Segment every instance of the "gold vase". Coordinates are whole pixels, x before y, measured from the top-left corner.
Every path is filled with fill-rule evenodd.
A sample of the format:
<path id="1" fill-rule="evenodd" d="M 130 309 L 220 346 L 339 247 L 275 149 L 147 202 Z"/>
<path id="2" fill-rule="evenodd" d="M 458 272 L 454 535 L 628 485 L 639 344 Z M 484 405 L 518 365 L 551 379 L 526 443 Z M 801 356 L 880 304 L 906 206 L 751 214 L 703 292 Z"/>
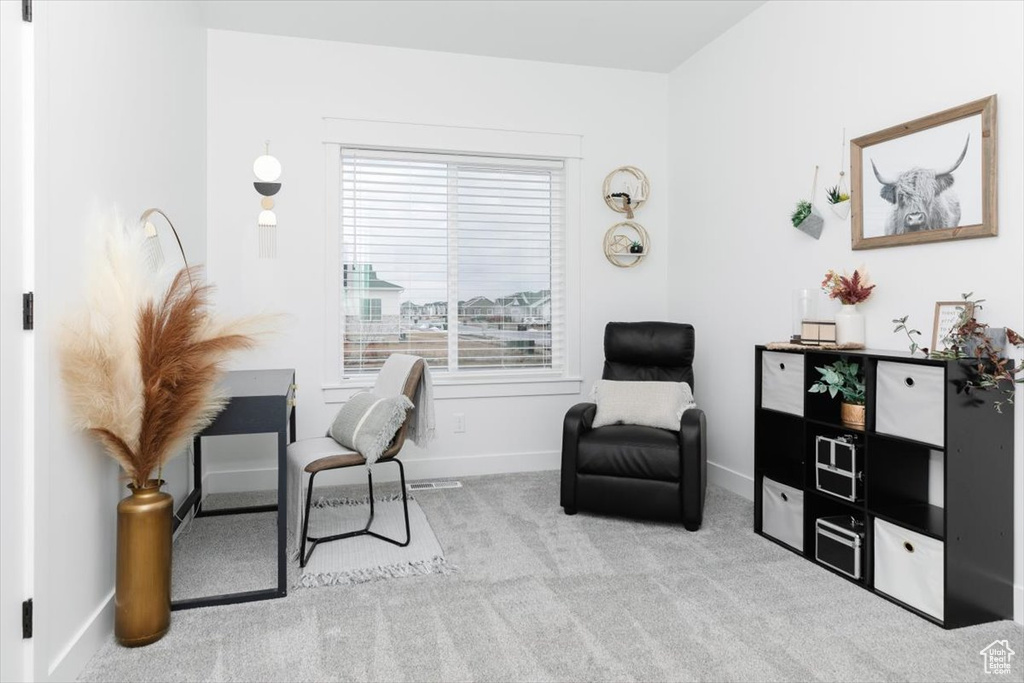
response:
<path id="1" fill-rule="evenodd" d="M 860 430 L 865 430 L 865 406 L 853 404 L 845 402 L 841 402 L 841 412 L 840 417 L 843 424 L 852 428 Z"/>
<path id="2" fill-rule="evenodd" d="M 166 634 L 170 625 L 171 589 L 172 496 L 159 490 L 164 483 L 160 480 L 149 480 L 144 487 L 128 486 L 133 494 L 118 503 L 115 611 L 115 636 L 122 645 L 129 647 L 146 645 L 158 640 Z"/>

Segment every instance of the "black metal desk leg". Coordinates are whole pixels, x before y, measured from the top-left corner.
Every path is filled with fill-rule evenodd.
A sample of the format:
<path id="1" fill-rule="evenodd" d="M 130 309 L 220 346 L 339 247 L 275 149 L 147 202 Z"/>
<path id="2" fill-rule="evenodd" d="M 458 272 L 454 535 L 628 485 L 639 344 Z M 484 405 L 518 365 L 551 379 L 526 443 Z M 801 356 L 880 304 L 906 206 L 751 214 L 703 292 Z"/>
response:
<path id="1" fill-rule="evenodd" d="M 193 509 L 197 513 L 198 513 L 202 503 L 202 435 L 196 435 L 193 440 L 193 491 L 197 494 Z"/>
<path id="2" fill-rule="evenodd" d="M 294 443 L 296 440 L 296 411 L 293 405 L 290 410 L 289 421 L 289 443 Z"/>
<path id="3" fill-rule="evenodd" d="M 287 593 L 287 498 L 287 458 L 286 429 L 281 429 L 278 433 L 278 500 L 277 511 L 278 533 L 278 594 L 284 597 Z M 291 418 L 294 420 L 294 410 Z"/>

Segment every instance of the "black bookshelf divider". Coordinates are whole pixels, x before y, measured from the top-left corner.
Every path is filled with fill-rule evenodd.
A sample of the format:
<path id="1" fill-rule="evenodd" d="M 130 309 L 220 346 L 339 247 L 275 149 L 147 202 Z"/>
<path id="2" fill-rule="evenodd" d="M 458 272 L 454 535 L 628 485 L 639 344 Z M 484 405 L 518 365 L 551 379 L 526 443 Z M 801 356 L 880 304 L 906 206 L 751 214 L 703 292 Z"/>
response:
<path id="1" fill-rule="evenodd" d="M 803 549 L 785 547 L 929 621 L 950 629 L 1013 617 L 1013 412 L 998 413 L 992 405 L 994 391 L 964 394 L 957 389 L 969 372 L 962 361 L 928 359 L 899 352 L 830 350 L 778 351 L 755 347 L 755 531 L 763 536 L 762 488 L 765 478 L 803 491 Z M 942 424 L 933 423 L 942 443 L 929 444 L 898 434 L 876 433 L 878 410 L 905 412 L 914 421 L 912 404 L 900 404 L 903 395 L 878 391 L 878 363 L 897 364 L 911 376 L 919 366 L 943 367 L 943 388 L 919 387 L 918 391 L 944 391 Z M 899 554 L 897 561 L 912 560 L 909 571 L 913 577 L 914 552 L 925 558 L 927 546 L 941 548 L 943 584 L 939 610 L 875 588 L 876 523 L 905 535 L 904 549 L 887 547 L 882 552 Z M 817 436 L 832 438 L 850 436 L 858 443 L 863 484 L 861 498 L 851 501 L 817 489 L 815 448 Z M 864 523 L 861 577 L 858 581 L 816 561 L 816 519 L 841 516 L 852 517 Z M 860 363 L 866 382 L 866 427 L 860 430 L 841 424 L 838 398 L 807 392 L 820 375 L 815 369 L 840 358 Z M 797 385 L 780 385 L 780 381 L 801 381 L 802 411 L 790 413 L 762 408 L 762 391 L 796 392 Z M 762 368 L 778 364 L 803 354 L 804 376 L 763 381 Z M 773 405 L 793 405 L 792 401 L 767 401 Z M 909 392 L 905 400 L 913 403 L 914 393 Z"/>

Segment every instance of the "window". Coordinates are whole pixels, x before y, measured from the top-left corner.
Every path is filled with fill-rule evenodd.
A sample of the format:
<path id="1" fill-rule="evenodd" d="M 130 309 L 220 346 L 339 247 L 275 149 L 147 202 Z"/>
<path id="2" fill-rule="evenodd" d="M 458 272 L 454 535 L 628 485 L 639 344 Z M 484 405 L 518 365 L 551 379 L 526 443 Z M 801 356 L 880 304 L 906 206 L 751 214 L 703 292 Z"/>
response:
<path id="1" fill-rule="evenodd" d="M 381 313 L 382 307 L 382 299 L 377 298 L 373 299 L 366 298 L 362 300 L 361 320 L 371 322 L 380 322 L 382 319 Z"/>
<path id="2" fill-rule="evenodd" d="M 562 372 L 565 352 L 565 164 L 561 160 L 476 156 L 372 150 L 342 147 L 339 183 L 343 314 L 341 355 L 344 378 L 376 372 L 391 353 L 402 352 L 423 356 L 434 370 L 455 374 L 521 374 L 529 372 Z"/>

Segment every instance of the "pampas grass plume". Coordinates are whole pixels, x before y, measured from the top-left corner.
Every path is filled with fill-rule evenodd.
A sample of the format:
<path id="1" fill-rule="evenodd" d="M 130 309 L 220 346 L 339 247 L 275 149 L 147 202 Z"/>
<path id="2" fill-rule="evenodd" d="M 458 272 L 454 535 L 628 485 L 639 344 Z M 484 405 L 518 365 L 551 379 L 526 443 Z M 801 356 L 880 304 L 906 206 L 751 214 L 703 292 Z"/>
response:
<path id="1" fill-rule="evenodd" d="M 94 435 L 139 488 L 172 457 L 180 452 L 193 435 L 209 424 L 223 407 L 226 400 L 215 392 L 225 359 L 234 351 L 253 346 L 258 335 L 266 331 L 272 318 L 258 317 L 220 320 L 209 311 L 210 286 L 202 283 L 202 268 L 180 269 L 165 292 L 157 297 L 153 290 L 154 277 L 148 272 L 143 230 L 125 230 L 119 223 L 104 233 L 89 282 L 84 309 L 66 319 L 57 343 L 60 366 L 75 426 Z"/>

